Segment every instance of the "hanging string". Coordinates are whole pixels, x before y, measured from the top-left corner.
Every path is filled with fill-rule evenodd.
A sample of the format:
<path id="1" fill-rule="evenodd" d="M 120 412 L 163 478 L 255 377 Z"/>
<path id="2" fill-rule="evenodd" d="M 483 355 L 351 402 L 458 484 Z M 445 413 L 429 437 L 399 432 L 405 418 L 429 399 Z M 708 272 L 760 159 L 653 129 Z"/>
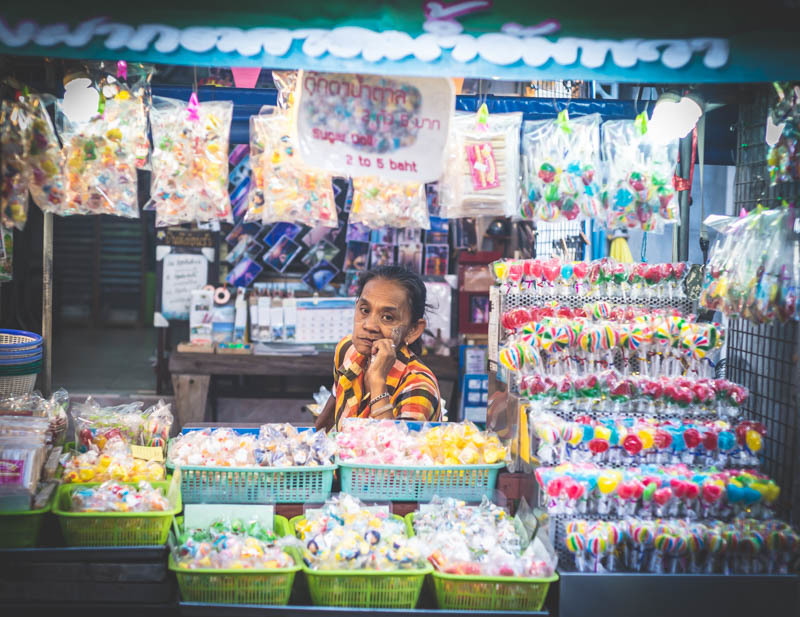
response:
<path id="1" fill-rule="evenodd" d="M 643 234 L 641 246 L 640 260 L 642 263 L 646 263 L 647 240 L 647 234 L 646 230 Z"/>

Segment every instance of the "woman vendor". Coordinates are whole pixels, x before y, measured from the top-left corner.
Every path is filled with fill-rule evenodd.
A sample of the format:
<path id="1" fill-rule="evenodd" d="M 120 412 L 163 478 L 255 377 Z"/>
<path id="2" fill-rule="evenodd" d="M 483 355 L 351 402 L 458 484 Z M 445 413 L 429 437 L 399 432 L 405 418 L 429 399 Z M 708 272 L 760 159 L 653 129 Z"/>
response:
<path id="1" fill-rule="evenodd" d="M 438 383 L 433 373 L 420 361 L 421 349 L 420 337 L 425 329 L 426 288 L 420 276 L 399 266 L 382 266 L 366 272 L 358 280 L 353 332 L 338 343 L 334 357 L 334 382 L 333 395 L 317 420 L 317 428 L 338 427 L 342 419 L 351 417 L 421 421 L 439 421 L 441 417 L 441 404 Z"/>

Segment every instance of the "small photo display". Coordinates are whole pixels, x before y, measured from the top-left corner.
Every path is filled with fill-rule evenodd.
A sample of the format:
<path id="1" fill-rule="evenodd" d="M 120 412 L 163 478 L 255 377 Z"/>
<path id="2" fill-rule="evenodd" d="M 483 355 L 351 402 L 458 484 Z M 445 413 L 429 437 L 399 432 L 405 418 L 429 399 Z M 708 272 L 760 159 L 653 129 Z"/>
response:
<path id="1" fill-rule="evenodd" d="M 307 267 L 312 268 L 324 260 L 329 262 L 333 260 L 339 252 L 340 250 L 337 246 L 326 240 L 321 240 L 309 249 L 308 253 L 303 257 L 302 261 Z"/>
<path id="2" fill-rule="evenodd" d="M 439 197 L 438 183 L 430 183 L 425 185 L 428 211 L 430 216 L 437 217 L 440 215 L 441 209 Z"/>
<path id="3" fill-rule="evenodd" d="M 266 249 L 264 245 L 254 238 L 248 242 L 244 255 L 255 261 L 259 260 L 263 254 Z"/>
<path id="4" fill-rule="evenodd" d="M 370 238 L 370 229 L 364 225 L 359 223 L 353 223 L 348 225 L 347 235 L 346 238 L 347 242 L 369 242 Z"/>
<path id="5" fill-rule="evenodd" d="M 426 231 L 425 239 L 427 244 L 449 244 L 449 223 L 447 219 L 432 217 L 430 219 L 430 230 Z"/>
<path id="6" fill-rule="evenodd" d="M 460 249 L 468 249 L 477 246 L 477 235 L 476 222 L 474 218 L 457 219 L 454 223 L 454 247 Z"/>
<path id="7" fill-rule="evenodd" d="M 226 236 L 225 240 L 228 245 L 232 246 L 236 245 L 243 234 L 247 234 L 249 236 L 254 237 L 258 235 L 261 228 L 261 225 L 257 223 L 246 223 L 238 222 L 233 228 L 230 233 Z"/>
<path id="8" fill-rule="evenodd" d="M 425 275 L 430 276 L 445 276 L 448 272 L 449 245 L 426 245 L 425 250 Z"/>
<path id="9" fill-rule="evenodd" d="M 383 244 L 371 244 L 371 252 L 370 267 L 373 268 L 384 266 L 391 266 L 395 264 L 395 248 L 393 245 Z"/>
<path id="10" fill-rule="evenodd" d="M 312 228 L 304 237 L 304 241 L 308 246 L 312 246 L 324 240 L 334 244 L 339 237 L 345 223 L 339 222 L 337 227 L 332 227 L 320 226 Z"/>
<path id="11" fill-rule="evenodd" d="M 410 271 L 420 274 L 422 274 L 422 264 L 423 248 L 421 244 L 403 244 L 398 246 L 398 258 L 397 263 Z"/>
<path id="12" fill-rule="evenodd" d="M 398 245 L 407 244 L 418 244 L 422 242 L 422 235 L 421 237 L 422 230 L 409 228 L 407 229 L 401 229 L 397 230 L 396 239 Z"/>
<path id="13" fill-rule="evenodd" d="M 239 237 L 239 241 L 234 248 L 230 250 L 224 261 L 227 263 L 232 265 L 240 260 L 244 256 L 251 241 L 250 236 L 244 234 Z"/>
<path id="14" fill-rule="evenodd" d="M 273 269 L 279 272 L 283 272 L 302 249 L 302 246 L 288 236 L 282 236 L 266 253 L 263 258 L 264 263 Z"/>
<path id="15" fill-rule="evenodd" d="M 332 178 L 332 188 L 334 196 L 334 200 L 337 207 L 340 211 L 349 212 L 352 204 L 353 194 L 353 185 L 349 178 L 339 177 Z"/>
<path id="16" fill-rule="evenodd" d="M 360 274 L 357 272 L 347 272 L 345 276 L 345 281 L 341 289 L 340 295 L 343 295 L 347 297 L 354 297 L 357 295 L 358 281 Z"/>
<path id="17" fill-rule="evenodd" d="M 315 291 L 322 291 L 335 277 L 339 273 L 339 269 L 326 260 L 322 260 L 304 275 L 302 279 L 305 284 Z"/>
<path id="18" fill-rule="evenodd" d="M 348 242 L 343 269 L 346 271 L 362 271 L 367 269 L 369 254 L 369 250 L 370 246 L 368 242 Z"/>
<path id="19" fill-rule="evenodd" d="M 377 244 L 395 244 L 395 230 L 392 228 L 382 228 L 382 229 L 371 230 L 371 242 Z"/>
<path id="20" fill-rule="evenodd" d="M 263 239 L 263 244 L 268 247 L 271 247 L 285 236 L 290 239 L 296 238 L 302 230 L 302 226 L 291 223 L 280 222 L 275 224 L 265 232 Z"/>
<path id="21" fill-rule="evenodd" d="M 259 274 L 263 271 L 263 267 L 253 260 L 249 258 L 245 257 L 230 272 L 226 278 L 226 282 L 231 285 L 237 287 L 249 287 Z"/>
<path id="22" fill-rule="evenodd" d="M 489 322 L 490 304 L 489 296 L 484 295 L 474 295 L 470 297 L 470 322 L 477 324 L 486 324 Z"/>

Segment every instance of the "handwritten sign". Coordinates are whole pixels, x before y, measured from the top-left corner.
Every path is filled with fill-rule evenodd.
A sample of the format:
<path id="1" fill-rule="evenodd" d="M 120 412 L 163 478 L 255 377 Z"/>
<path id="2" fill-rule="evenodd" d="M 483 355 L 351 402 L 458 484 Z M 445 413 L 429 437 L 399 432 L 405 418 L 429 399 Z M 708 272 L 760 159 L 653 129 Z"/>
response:
<path id="1" fill-rule="evenodd" d="M 302 71 L 297 82 L 297 143 L 302 160 L 310 166 L 352 176 L 377 176 L 399 182 L 431 182 L 440 179 L 443 167 L 443 155 L 455 100 L 454 86 L 451 80 L 443 78 L 386 77 L 369 75 L 324 73 Z"/>
<path id="2" fill-rule="evenodd" d="M 166 255 L 163 260 L 162 291 L 161 314 L 168 320 L 173 319 L 188 320 L 189 316 L 192 291 L 202 287 L 207 283 L 207 259 L 201 254 L 182 254 L 178 253 Z"/>

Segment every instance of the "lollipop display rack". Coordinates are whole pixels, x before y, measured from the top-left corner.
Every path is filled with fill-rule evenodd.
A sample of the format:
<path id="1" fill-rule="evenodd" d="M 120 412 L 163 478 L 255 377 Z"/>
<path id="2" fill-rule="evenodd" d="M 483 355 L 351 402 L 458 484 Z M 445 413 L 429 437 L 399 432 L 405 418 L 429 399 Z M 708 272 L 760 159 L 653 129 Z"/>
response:
<path id="1" fill-rule="evenodd" d="M 737 585 L 763 586 L 792 606 L 797 582 L 789 567 L 800 551 L 800 535 L 775 514 L 781 487 L 759 469 L 768 435 L 766 425 L 749 419 L 744 412 L 749 390 L 716 374 L 726 331 L 720 324 L 699 322 L 693 314 L 698 306 L 684 264 L 619 264 L 607 259 L 589 263 L 527 260 L 506 260 L 492 264 L 495 276 L 490 325 L 490 384 L 507 392 L 508 408 L 490 413 L 489 426 L 508 422 L 507 431 L 515 441 L 519 469 L 534 470 L 539 489 L 536 499 L 549 516 L 551 540 L 559 555 L 560 585 L 559 615 L 588 615 L 601 597 L 610 614 L 631 614 L 631 608 L 680 589 L 698 599 L 697 608 L 713 596 L 735 597 Z M 744 614 L 740 606 L 730 605 L 731 614 Z"/>

